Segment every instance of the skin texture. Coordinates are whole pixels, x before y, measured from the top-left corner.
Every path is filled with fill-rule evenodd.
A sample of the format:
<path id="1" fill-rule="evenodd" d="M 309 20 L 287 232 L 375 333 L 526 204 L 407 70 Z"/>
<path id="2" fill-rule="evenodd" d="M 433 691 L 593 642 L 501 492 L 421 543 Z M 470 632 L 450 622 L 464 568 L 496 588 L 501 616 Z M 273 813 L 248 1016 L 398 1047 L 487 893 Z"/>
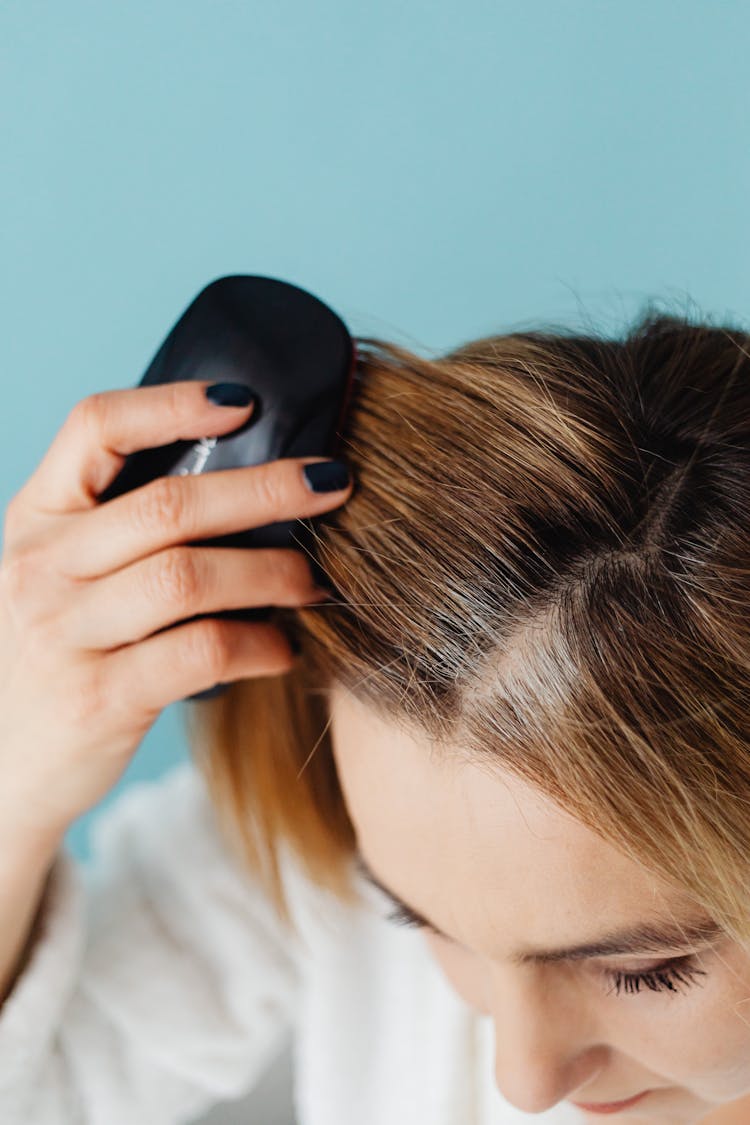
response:
<path id="1" fill-rule="evenodd" d="M 511 954 L 530 948 L 554 948 L 591 941 L 618 927 L 639 922 L 668 907 L 681 920 L 698 910 L 682 892 L 626 858 L 533 789 L 499 769 L 496 775 L 450 756 L 439 757 L 423 735 L 386 722 L 337 685 L 330 694 L 331 735 L 338 774 L 363 858 L 381 881 L 453 939 L 449 941 L 424 930 L 425 945 L 465 1004 L 493 1018 L 495 1041 L 495 1083 L 504 1098 L 525 1112 L 540 1113 L 562 1101 L 601 1102 L 622 1100 L 648 1089 L 652 1091 L 640 1104 L 609 1117 L 581 1112 L 581 1122 L 626 1121 L 639 1125 L 738 1125 L 750 1121 L 750 955 L 727 935 L 711 948 L 694 951 L 693 964 L 707 973 L 669 991 L 615 992 L 611 971 L 648 971 L 671 957 L 686 955 L 683 949 L 550 964 L 514 965 Z"/>

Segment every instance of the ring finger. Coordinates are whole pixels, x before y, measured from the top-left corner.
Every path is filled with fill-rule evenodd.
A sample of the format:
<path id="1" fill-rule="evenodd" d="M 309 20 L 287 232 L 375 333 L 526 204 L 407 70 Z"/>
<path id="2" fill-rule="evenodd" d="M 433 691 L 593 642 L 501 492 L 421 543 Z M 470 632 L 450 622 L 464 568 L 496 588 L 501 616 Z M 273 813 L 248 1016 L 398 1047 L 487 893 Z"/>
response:
<path id="1" fill-rule="evenodd" d="M 324 600 L 325 592 L 317 589 L 305 556 L 298 550 L 289 548 L 245 549 L 187 547 L 180 545 L 150 556 L 89 584 L 79 593 L 65 614 L 62 626 L 67 642 L 80 649 L 110 650 L 139 641 L 168 626 L 200 614 L 207 614 L 227 609 L 268 606 L 298 606 Z"/>

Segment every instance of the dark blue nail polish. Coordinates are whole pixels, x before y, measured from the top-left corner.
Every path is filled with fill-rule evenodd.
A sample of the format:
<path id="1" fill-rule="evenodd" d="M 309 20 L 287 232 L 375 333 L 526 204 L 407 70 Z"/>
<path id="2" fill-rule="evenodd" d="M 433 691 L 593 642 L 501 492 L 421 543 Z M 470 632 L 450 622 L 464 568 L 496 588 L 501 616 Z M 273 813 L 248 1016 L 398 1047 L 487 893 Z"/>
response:
<path id="1" fill-rule="evenodd" d="M 208 387 L 205 392 L 208 400 L 217 405 L 224 406 L 245 407 L 255 400 L 255 395 L 249 388 L 243 384 L 228 382 L 219 382 Z"/>
<path id="2" fill-rule="evenodd" d="M 315 492 L 324 492 L 339 491 L 348 487 L 351 479 L 348 467 L 340 461 L 333 460 L 325 462 L 318 462 L 304 466 L 304 477 L 309 488 Z"/>

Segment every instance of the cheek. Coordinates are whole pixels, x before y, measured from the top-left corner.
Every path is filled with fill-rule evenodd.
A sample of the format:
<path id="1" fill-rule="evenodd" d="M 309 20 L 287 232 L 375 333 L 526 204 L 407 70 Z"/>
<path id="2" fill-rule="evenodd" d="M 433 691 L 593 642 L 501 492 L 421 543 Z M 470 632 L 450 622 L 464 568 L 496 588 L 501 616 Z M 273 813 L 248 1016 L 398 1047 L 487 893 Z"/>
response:
<path id="1" fill-rule="evenodd" d="M 707 975 L 681 998 L 666 997 L 659 1008 L 652 1004 L 653 1018 L 643 1020 L 643 1051 L 663 1073 L 712 1101 L 727 1101 L 746 1093 L 750 1087 L 750 995 L 746 983 L 734 976 L 728 967 L 722 968 L 715 957 L 706 963 Z"/>
<path id="2" fill-rule="evenodd" d="M 633 1014 L 626 1025 L 618 1015 L 614 1017 L 611 1042 L 653 1074 L 709 1104 L 722 1106 L 750 1096 L 750 1001 L 743 991 L 734 987 L 721 970 L 712 965 L 710 975 L 683 997 L 644 999 L 642 1015 Z M 737 1116 L 719 1114 L 715 1119 L 710 1114 L 705 1125 L 739 1125 L 750 1120 L 750 1104 L 745 1104 Z M 639 1028 L 641 1035 L 633 1034 Z"/>
<path id="3" fill-rule="evenodd" d="M 484 1015 L 490 1014 L 490 1007 L 486 1000 L 486 984 L 484 974 L 479 960 L 443 939 L 427 931 L 422 935 L 430 953 L 442 971 L 449 984 L 468 1006 Z"/>

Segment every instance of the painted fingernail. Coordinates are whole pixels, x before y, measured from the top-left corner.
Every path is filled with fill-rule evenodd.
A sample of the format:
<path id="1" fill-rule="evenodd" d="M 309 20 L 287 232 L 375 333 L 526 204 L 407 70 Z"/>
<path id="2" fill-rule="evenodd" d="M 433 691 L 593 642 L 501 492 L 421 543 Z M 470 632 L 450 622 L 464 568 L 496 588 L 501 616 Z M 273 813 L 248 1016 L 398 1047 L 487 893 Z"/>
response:
<path id="1" fill-rule="evenodd" d="M 351 477 L 348 467 L 342 462 L 335 460 L 330 460 L 304 465 L 304 477 L 309 488 L 315 492 L 326 492 L 339 491 L 345 489 L 349 486 Z"/>
<path id="2" fill-rule="evenodd" d="M 228 382 L 218 382 L 206 388 L 206 397 L 212 404 L 223 406 L 246 407 L 257 398 L 251 389 L 243 384 Z"/>

